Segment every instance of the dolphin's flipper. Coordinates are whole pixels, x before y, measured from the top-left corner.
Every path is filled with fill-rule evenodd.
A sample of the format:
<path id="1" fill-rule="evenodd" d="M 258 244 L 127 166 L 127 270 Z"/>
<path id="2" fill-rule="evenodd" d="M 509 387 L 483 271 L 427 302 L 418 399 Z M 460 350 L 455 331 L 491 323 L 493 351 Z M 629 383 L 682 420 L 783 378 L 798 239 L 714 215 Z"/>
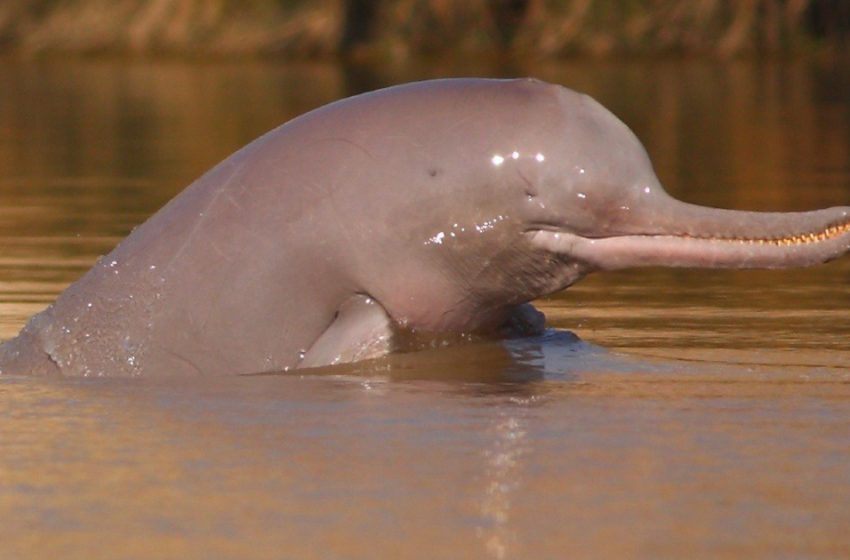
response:
<path id="1" fill-rule="evenodd" d="M 299 368 L 324 366 L 351 362 L 378 357 L 390 353 L 393 333 L 392 322 L 383 307 L 369 296 L 358 294 L 348 299 L 339 309 L 333 321 L 309 349 L 299 363 Z"/>

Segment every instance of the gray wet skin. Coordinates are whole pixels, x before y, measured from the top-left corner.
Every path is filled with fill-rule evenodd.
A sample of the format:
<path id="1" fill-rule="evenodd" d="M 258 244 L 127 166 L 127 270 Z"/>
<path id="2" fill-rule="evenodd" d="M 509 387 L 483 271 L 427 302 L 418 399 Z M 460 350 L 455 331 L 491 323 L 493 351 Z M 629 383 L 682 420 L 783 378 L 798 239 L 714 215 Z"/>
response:
<path id="1" fill-rule="evenodd" d="M 252 142 L 208 172 L 136 230 L 45 310 L 31 319 L 18 337 L 0 347 L 2 373 L 59 373 L 70 375 L 235 374 L 331 364 L 381 355 L 392 348 L 394 333 L 412 331 L 429 336 L 498 332 L 511 323 L 539 329 L 538 318 L 526 302 L 567 287 L 590 272 L 640 266 L 718 267 L 737 268 L 806 266 L 836 258 L 850 249 L 850 207 L 795 213 L 753 213 L 702 208 L 674 200 L 662 190 L 642 145 L 627 127 L 593 99 L 559 86 L 532 80 L 453 79 L 408 84 L 339 101 L 299 117 Z"/>

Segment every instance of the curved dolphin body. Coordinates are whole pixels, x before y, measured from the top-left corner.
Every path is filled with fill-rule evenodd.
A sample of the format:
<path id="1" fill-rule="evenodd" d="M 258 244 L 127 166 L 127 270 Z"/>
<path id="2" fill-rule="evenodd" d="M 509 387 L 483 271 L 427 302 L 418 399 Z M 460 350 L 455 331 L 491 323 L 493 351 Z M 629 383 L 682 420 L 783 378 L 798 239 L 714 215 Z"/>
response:
<path id="1" fill-rule="evenodd" d="M 271 371 L 357 360 L 390 351 L 399 332 L 458 335 L 495 332 L 511 321 L 531 325 L 537 320 L 525 302 L 566 288 L 590 272 L 640 266 L 715 267 L 802 267 L 836 258 L 850 249 L 850 207 L 795 213 L 756 213 L 705 208 L 676 201 L 664 192 L 639 141 L 625 125 L 590 97 L 534 80 L 453 79 L 407 84 L 354 97 L 314 110 L 260 137 L 213 168 L 138 228 L 45 310 L 32 318 L 17 337 L 0 346 L 0 370 L 4 373 L 60 373 L 69 375 L 216 374 Z"/>

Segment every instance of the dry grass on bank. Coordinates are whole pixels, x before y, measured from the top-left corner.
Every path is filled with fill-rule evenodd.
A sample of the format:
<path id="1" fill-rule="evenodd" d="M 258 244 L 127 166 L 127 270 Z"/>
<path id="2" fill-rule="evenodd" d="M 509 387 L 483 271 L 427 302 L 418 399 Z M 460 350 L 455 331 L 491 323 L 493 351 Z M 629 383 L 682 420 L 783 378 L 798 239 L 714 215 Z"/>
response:
<path id="1" fill-rule="evenodd" d="M 49 51 L 159 53 L 214 55 L 280 54 L 297 58 L 355 53 L 395 58 L 422 53 L 472 53 L 499 50 L 544 57 L 583 53 L 705 53 L 727 55 L 755 51 L 785 51 L 811 47 L 816 34 L 821 44 L 838 44 L 850 23 L 850 3 L 841 0 L 210 0 L 4 0 L 0 5 L 0 47 L 29 54 Z"/>

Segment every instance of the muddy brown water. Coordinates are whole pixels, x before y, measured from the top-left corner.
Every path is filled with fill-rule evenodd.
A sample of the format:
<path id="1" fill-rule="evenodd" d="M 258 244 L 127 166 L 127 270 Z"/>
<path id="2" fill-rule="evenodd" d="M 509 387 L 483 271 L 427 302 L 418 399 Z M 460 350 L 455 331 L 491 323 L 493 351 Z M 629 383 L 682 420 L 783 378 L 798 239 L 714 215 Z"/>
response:
<path id="1" fill-rule="evenodd" d="M 847 558 L 850 551 L 850 257 L 803 271 L 631 271 L 599 275 L 539 304 L 555 329 L 574 331 L 583 344 L 554 329 L 542 338 L 409 354 L 372 364 L 322 370 L 310 375 L 276 375 L 193 380 L 0 378 L 0 558 Z M 519 69 L 493 63 L 373 69 L 249 62 L 0 60 L 0 338 L 8 338 L 131 229 L 204 170 L 259 134 L 296 114 L 339 97 L 390 83 L 443 75 L 532 74 L 589 92 L 622 117 L 645 142 L 664 185 L 676 196 L 702 204 L 764 210 L 803 209 L 850 203 L 850 71 L 836 62 L 709 62 L 681 61 L 575 62 Z"/>

